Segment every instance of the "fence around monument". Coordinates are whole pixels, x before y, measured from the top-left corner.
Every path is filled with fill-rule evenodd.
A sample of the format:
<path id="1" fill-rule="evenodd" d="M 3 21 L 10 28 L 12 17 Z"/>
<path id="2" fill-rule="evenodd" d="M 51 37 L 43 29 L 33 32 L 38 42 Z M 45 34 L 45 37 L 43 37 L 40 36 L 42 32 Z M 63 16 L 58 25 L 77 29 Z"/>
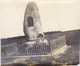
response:
<path id="1" fill-rule="evenodd" d="M 48 45 L 44 44 L 46 43 L 41 44 L 43 43 L 39 44 L 41 43 L 37 44 L 33 44 L 35 45 L 31 48 L 27 49 L 26 53 L 27 51 L 27 55 L 45 55 L 55 51 L 56 50 L 57 50 L 66 44 L 66 41 L 65 36 L 61 36 L 63 37 L 60 37 L 54 40 L 50 41 Z"/>
<path id="2" fill-rule="evenodd" d="M 27 55 L 45 55 L 51 52 L 50 45 L 46 45 L 45 43 L 41 44 L 34 44 L 34 46 L 33 47 L 28 49 L 27 51 Z"/>

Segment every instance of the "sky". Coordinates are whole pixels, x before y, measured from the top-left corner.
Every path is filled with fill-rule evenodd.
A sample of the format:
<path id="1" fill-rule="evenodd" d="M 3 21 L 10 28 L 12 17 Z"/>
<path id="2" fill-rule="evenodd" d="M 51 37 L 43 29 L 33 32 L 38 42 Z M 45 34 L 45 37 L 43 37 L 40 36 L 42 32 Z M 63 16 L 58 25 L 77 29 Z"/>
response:
<path id="1" fill-rule="evenodd" d="M 6 38 L 19 36 L 23 36 L 24 34 L 23 29 L 23 25 L 24 17 L 25 9 L 28 3 L 29 2 L 33 1 L 36 2 L 36 3 L 38 7 L 41 19 L 43 31 L 45 32 L 52 31 L 66 31 L 80 29 L 79 14 L 80 16 L 79 11 L 80 13 L 80 7 L 79 3 L 80 4 L 79 0 L 0 0 L 0 24 L 1 22 L 0 27 L 1 27 L 0 31 L 1 35 L 0 33 L 1 37 L 0 35 L 1 38 Z"/>

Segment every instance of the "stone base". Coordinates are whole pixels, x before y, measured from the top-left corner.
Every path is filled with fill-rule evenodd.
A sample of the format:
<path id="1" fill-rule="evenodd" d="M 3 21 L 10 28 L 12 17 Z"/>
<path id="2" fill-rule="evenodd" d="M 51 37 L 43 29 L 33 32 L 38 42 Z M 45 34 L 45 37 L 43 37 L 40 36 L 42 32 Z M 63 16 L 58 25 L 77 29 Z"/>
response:
<path id="1" fill-rule="evenodd" d="M 64 46 L 58 49 L 57 49 L 50 54 L 55 57 L 56 59 L 56 57 L 60 57 L 61 54 L 65 54 L 63 53 L 68 49 L 72 47 L 70 46 L 64 45 Z"/>

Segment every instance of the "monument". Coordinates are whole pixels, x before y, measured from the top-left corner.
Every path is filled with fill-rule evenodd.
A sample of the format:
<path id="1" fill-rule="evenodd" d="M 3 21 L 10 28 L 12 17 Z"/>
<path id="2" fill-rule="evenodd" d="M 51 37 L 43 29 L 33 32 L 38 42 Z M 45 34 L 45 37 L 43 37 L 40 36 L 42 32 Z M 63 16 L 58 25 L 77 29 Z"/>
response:
<path id="1" fill-rule="evenodd" d="M 66 41 L 65 36 L 59 37 L 58 38 L 54 40 L 48 41 L 44 38 L 44 34 L 42 30 L 42 26 L 40 17 L 39 10 L 35 2 L 29 2 L 26 8 L 24 18 L 24 25 L 23 23 L 24 29 L 24 33 L 26 37 L 26 38 L 28 41 L 22 44 L 24 48 L 25 46 L 27 47 L 22 49 L 25 50 L 26 53 L 25 54 L 26 55 L 43 55 L 52 54 L 56 51 L 62 47 L 66 45 Z M 20 51 L 21 53 L 19 54 L 23 54 L 25 53 L 22 53 L 22 51 Z M 20 50 L 22 48 L 21 46 Z"/>
<path id="2" fill-rule="evenodd" d="M 39 35 L 45 36 L 44 35 L 42 30 L 42 26 L 40 17 L 39 10 L 35 2 L 29 2 L 26 8 L 24 18 L 24 25 L 23 23 L 24 27 L 24 32 L 27 40 L 36 40 Z"/>

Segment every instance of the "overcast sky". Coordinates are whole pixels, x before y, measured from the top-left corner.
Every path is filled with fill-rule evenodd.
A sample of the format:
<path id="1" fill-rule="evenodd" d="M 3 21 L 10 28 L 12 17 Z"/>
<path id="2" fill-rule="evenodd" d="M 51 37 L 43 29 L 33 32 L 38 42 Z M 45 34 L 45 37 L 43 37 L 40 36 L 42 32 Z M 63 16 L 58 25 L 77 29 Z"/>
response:
<path id="1" fill-rule="evenodd" d="M 66 31 L 71 30 L 80 29 L 79 14 L 79 10 L 80 12 L 79 7 L 80 9 L 79 4 L 80 4 L 79 0 L 41 0 L 43 1 L 39 0 L 34 0 L 36 3 L 38 7 L 42 23 L 42 27 L 44 32 L 53 31 Z M 21 36 L 24 35 L 23 30 L 23 25 L 24 17 L 25 9 L 27 5 L 28 2 L 33 0 L 0 0 L 0 19 L 1 33 L 0 31 L 1 35 L 1 38 L 5 38 L 17 36 Z"/>

